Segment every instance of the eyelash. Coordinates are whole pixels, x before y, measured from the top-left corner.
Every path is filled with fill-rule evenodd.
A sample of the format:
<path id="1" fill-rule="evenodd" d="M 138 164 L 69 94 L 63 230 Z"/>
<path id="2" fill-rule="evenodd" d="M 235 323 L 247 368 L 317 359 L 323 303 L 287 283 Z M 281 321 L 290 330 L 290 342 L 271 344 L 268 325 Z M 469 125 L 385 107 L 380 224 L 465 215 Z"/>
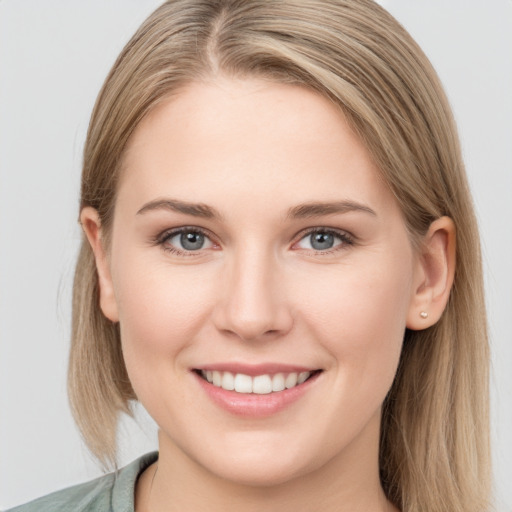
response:
<path id="1" fill-rule="evenodd" d="M 177 235 L 188 233 L 199 234 L 211 241 L 213 245 L 218 245 L 215 241 L 215 239 L 210 232 L 201 228 L 194 226 L 185 226 L 178 228 L 164 231 L 158 235 L 152 240 L 152 244 L 160 246 L 164 251 L 181 257 L 196 257 L 201 255 L 201 250 L 196 251 L 179 249 L 167 243 L 171 239 Z"/>
<path id="2" fill-rule="evenodd" d="M 306 237 L 319 233 L 327 235 L 331 235 L 341 240 L 341 243 L 331 248 L 324 250 L 319 250 L 311 249 L 310 252 L 316 255 L 329 255 L 341 250 L 345 250 L 349 247 L 355 245 L 355 237 L 351 234 L 345 231 L 323 227 L 316 227 L 307 230 L 299 234 L 297 241 L 292 245 L 296 245 Z"/>
<path id="3" fill-rule="evenodd" d="M 151 242 L 155 245 L 159 245 L 166 252 L 180 256 L 189 257 L 196 257 L 201 254 L 201 250 L 194 251 L 190 250 L 182 250 L 166 243 L 175 236 L 185 233 L 192 233 L 199 234 L 210 240 L 214 245 L 218 245 L 213 236 L 210 232 L 201 228 L 194 226 L 184 226 L 182 227 L 165 231 L 156 236 Z M 296 241 L 292 244 L 292 248 L 307 237 L 319 233 L 333 236 L 342 242 L 336 246 L 325 250 L 319 250 L 311 249 L 310 252 L 316 255 L 327 255 L 347 248 L 354 245 L 355 241 L 354 236 L 347 232 L 331 228 L 315 227 L 302 232 L 296 237 Z M 308 251 L 308 249 L 303 250 Z"/>

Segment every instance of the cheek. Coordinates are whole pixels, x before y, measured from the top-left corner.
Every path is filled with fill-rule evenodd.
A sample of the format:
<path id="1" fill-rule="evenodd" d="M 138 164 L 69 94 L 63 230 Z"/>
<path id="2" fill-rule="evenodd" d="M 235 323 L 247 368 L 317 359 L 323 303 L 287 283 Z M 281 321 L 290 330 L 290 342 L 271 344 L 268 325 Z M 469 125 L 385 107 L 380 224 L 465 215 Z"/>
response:
<path id="1" fill-rule="evenodd" d="M 118 307 L 124 358 L 132 384 L 137 388 L 137 381 L 142 380 L 142 385 L 149 385 L 152 380 L 163 374 L 170 376 L 168 365 L 171 361 L 178 367 L 182 357 L 205 324 L 214 291 L 211 282 L 198 267 L 186 266 L 181 267 L 173 266 L 161 261 L 153 261 L 128 255 L 117 259 L 114 286 Z"/>
<path id="2" fill-rule="evenodd" d="M 147 329 L 165 336 L 185 330 L 193 325 L 201 315 L 201 306 L 208 302 L 207 297 L 211 295 L 209 288 L 209 283 L 212 279 L 207 279 L 201 269 L 184 266 L 180 267 L 160 261 L 151 262 L 143 258 L 126 258 L 118 260 L 114 277 L 114 288 L 122 324 L 141 330 Z"/>
<path id="3" fill-rule="evenodd" d="M 305 312 L 302 316 L 315 337 L 332 356 L 333 365 L 338 367 L 337 377 L 353 390 L 359 388 L 370 392 L 372 386 L 378 394 L 384 396 L 394 377 L 400 355 L 411 293 L 411 273 L 406 270 L 412 264 L 405 260 L 402 265 L 386 264 L 383 260 L 377 265 L 374 260 L 373 265 L 337 269 L 331 273 L 328 281 L 329 285 L 322 289 L 317 286 L 309 286 L 308 300 L 302 303 Z M 303 291 L 295 290 L 295 296 L 302 297 L 306 296 Z"/>

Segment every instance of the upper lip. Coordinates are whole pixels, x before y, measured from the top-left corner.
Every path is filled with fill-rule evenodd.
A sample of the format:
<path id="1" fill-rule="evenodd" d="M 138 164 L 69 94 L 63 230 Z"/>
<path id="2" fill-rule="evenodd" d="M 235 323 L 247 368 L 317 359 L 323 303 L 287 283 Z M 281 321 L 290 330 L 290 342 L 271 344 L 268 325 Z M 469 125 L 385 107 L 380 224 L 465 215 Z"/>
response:
<path id="1" fill-rule="evenodd" d="M 307 366 L 278 363 L 270 363 L 250 364 L 233 362 L 225 363 L 213 363 L 194 367 L 194 370 L 228 372 L 235 374 L 242 374 L 250 376 L 255 376 L 268 374 L 272 375 L 280 373 L 290 373 L 311 372 L 319 370 L 318 368 Z"/>

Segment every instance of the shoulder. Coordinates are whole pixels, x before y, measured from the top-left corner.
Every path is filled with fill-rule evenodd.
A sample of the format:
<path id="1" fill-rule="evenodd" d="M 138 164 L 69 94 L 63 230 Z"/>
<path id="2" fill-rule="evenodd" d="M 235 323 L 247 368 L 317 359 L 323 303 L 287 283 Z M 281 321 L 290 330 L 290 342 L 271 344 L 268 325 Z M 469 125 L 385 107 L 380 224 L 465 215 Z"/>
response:
<path id="1" fill-rule="evenodd" d="M 6 512 L 128 512 L 133 512 L 133 502 L 135 486 L 138 476 L 151 464 L 157 459 L 157 453 L 150 453 L 134 461 L 122 469 L 91 481 L 61 490 L 12 509 Z"/>
<path id="2" fill-rule="evenodd" d="M 107 511 L 110 510 L 109 504 L 115 477 L 113 473 L 92 481 L 55 492 L 10 510 L 9 512 L 62 512 L 72 510 L 78 512 L 86 512 L 97 510 Z"/>

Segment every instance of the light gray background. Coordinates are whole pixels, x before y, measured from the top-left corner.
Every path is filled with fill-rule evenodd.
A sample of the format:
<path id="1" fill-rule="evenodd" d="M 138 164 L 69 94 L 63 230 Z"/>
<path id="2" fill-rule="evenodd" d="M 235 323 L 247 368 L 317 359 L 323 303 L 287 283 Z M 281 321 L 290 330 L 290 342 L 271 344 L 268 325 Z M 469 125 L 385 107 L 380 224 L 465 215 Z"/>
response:
<path id="1" fill-rule="evenodd" d="M 0 0 L 0 510 L 101 474 L 84 448 L 70 416 L 65 390 L 65 380 L 70 322 L 70 291 L 79 231 L 76 221 L 81 154 L 88 120 L 96 95 L 114 59 L 141 21 L 159 4 L 160 0 Z M 509 325 L 512 313 L 512 0 L 382 0 L 382 4 L 404 24 L 431 58 L 444 83 L 456 114 L 482 233 L 493 354 L 492 419 L 497 506 L 498 511 L 512 511 L 512 337 Z M 122 424 L 121 464 L 157 446 L 153 422 L 140 412 L 141 427 L 129 421 Z"/>

